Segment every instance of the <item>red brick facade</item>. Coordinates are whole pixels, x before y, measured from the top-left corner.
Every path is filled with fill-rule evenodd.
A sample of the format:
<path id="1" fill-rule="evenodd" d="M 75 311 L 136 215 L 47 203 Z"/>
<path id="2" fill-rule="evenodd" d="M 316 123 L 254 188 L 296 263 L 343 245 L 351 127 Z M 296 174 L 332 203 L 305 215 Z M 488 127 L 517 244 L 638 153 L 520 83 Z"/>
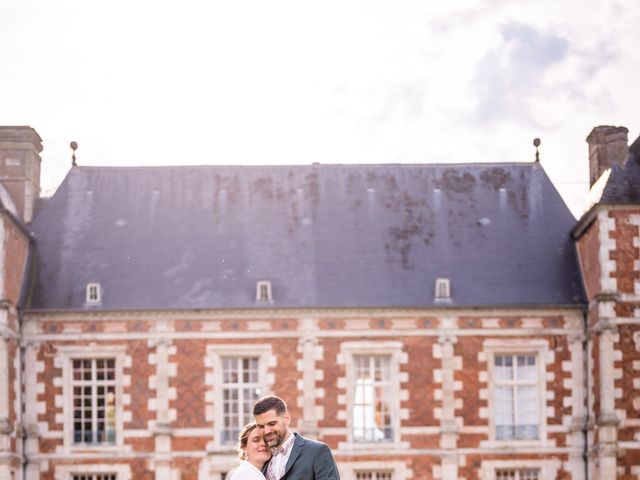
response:
<path id="1" fill-rule="evenodd" d="M 580 418 L 567 400 L 577 388 L 570 365 L 572 361 L 582 364 L 582 358 L 573 358 L 570 343 L 582 334 L 582 315 L 580 311 L 468 311 L 432 312 L 379 310 L 366 312 L 277 312 L 257 316 L 252 312 L 234 312 L 231 318 L 217 312 L 173 314 L 169 312 L 145 313 L 145 319 L 137 319 L 135 313 L 109 314 L 26 314 L 27 341 L 35 351 L 36 364 L 26 367 L 36 372 L 38 415 L 38 453 L 40 478 L 53 478 L 62 466 L 72 464 L 80 472 L 78 461 L 107 465 L 114 462 L 127 465 L 133 478 L 157 478 L 157 460 L 166 460 L 169 471 L 180 471 L 180 479 L 218 478 L 236 463 L 233 444 L 223 444 L 216 436 L 216 426 L 206 415 L 212 389 L 210 348 L 236 346 L 250 357 L 257 347 L 267 346 L 272 353 L 266 373 L 273 378 L 267 391 L 284 397 L 289 403 L 295 428 L 330 444 L 344 477 L 353 479 L 353 472 L 368 463 L 396 471 L 397 478 L 440 478 L 445 453 L 454 455 L 458 478 L 486 478 L 487 465 L 520 460 L 542 466 L 556 464 L 557 478 L 575 478 L 571 472 L 572 457 L 580 464 L 581 446 L 576 444 L 570 426 Z M 119 415 L 123 416 L 122 443 L 110 454 L 103 448 L 76 448 L 65 436 L 65 402 L 64 365 L 59 358 L 67 348 L 87 348 L 97 353 L 120 347 L 126 359 L 120 374 L 124 380 Z M 510 353 L 528 349 L 535 344 L 544 371 L 540 386 L 544 394 L 540 426 L 544 432 L 539 440 L 520 446 L 510 441 L 508 447 L 492 438 L 491 417 L 489 350 Z M 397 344 L 401 353 L 393 394 L 398 396 L 398 436 L 390 443 L 358 445 L 350 441 L 348 397 L 353 394 L 346 382 L 348 366 L 345 356 L 345 344 L 363 351 Z M 448 340 L 453 342 L 454 449 L 443 451 L 445 365 L 441 351 Z M 158 428 L 159 409 L 151 406 L 158 397 L 153 385 L 162 373 L 174 369 L 176 374 L 169 374 L 169 390 L 175 390 L 167 405 L 172 420 L 161 433 Z M 312 360 L 313 380 L 305 384 L 303 346 L 311 319 L 316 354 Z M 304 417 L 310 406 L 300 403 L 306 389 L 315 389 L 316 418 Z M 166 459 L 157 450 L 158 435 L 167 436 L 171 447 Z M 168 348 L 167 364 L 157 363 L 160 348 Z M 165 333 L 158 335 L 152 316 L 162 323 Z"/>
<path id="2" fill-rule="evenodd" d="M 633 206 L 600 207 L 594 210 L 593 221 L 577 240 L 577 247 L 584 275 L 589 304 L 588 319 L 589 379 L 591 398 L 589 413 L 590 442 L 589 459 L 594 478 L 636 479 L 640 473 L 637 461 L 640 451 L 638 441 L 640 437 L 640 403 L 636 393 L 640 384 L 640 345 L 638 336 L 640 332 L 637 309 L 640 304 L 639 272 L 640 256 L 640 208 Z"/>
<path id="3" fill-rule="evenodd" d="M 20 464 L 21 444 L 20 392 L 16 387 L 20 381 L 19 358 L 20 360 L 19 339 L 20 332 L 17 307 L 23 284 L 29 247 L 29 238 L 15 217 L 7 211 L 0 211 L 0 291 L 0 366 L 3 370 L 2 381 L 3 385 L 0 385 L 0 456 L 4 456 L 6 460 L 0 460 L 0 479 L 3 472 L 18 470 Z"/>

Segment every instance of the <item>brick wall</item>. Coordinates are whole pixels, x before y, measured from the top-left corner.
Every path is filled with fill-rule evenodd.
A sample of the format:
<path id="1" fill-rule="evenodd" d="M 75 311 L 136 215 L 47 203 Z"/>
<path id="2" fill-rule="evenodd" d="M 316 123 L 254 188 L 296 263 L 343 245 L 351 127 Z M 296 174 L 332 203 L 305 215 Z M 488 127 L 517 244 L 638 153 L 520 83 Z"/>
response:
<path id="1" fill-rule="evenodd" d="M 224 317 L 212 312 L 174 314 L 170 312 L 28 314 L 25 340 L 37 348 L 37 362 L 27 365 L 27 375 L 36 374 L 37 382 L 32 398 L 26 398 L 27 407 L 38 410 L 38 451 L 31 455 L 40 460 L 41 478 L 53 478 L 54 474 L 78 459 L 94 464 L 127 463 L 136 478 L 156 478 L 161 464 L 181 473 L 181 479 L 219 478 L 220 473 L 228 471 L 238 462 L 232 445 L 223 445 L 216 436 L 217 424 L 216 362 L 210 357 L 228 351 L 265 356 L 265 390 L 288 399 L 295 429 L 308 428 L 313 436 L 330 444 L 346 480 L 365 464 L 394 469 L 397 479 L 450 478 L 481 479 L 482 461 L 530 461 L 543 466 L 561 460 L 557 478 L 570 478 L 570 451 L 580 458 L 582 448 L 571 442 L 572 402 L 574 375 L 568 337 L 582 333 L 581 312 L 577 311 L 471 311 L 443 316 L 437 312 L 336 312 L 330 315 L 307 311 L 296 314 L 237 312 Z M 106 348 L 119 351 L 122 358 L 122 444 L 113 448 L 74 448 L 65 437 L 64 356 L 74 349 L 99 352 Z M 491 439 L 490 382 L 487 347 L 498 341 L 498 351 L 535 345 L 542 353 L 544 393 L 542 416 L 545 434 L 541 442 L 515 444 L 508 449 Z M 396 351 L 396 409 L 393 414 L 401 429 L 390 443 L 369 444 L 365 449 L 350 440 L 348 428 L 350 418 L 347 350 L 359 347 Z M 452 424 L 447 424 L 447 395 L 453 395 Z M 314 392 L 312 410 L 303 401 L 308 388 Z M 314 355 L 305 355 L 304 344 L 311 334 Z M 161 416 L 168 418 L 167 430 L 157 430 Z"/>
<path id="2" fill-rule="evenodd" d="M 640 208 L 616 206 L 598 209 L 594 223 L 578 238 L 577 246 L 590 302 L 588 317 L 588 383 L 590 387 L 589 409 L 592 427 L 589 448 L 593 478 L 603 479 L 614 478 L 638 478 L 630 459 L 636 458 L 640 449 L 637 442 L 640 434 L 639 410 L 640 404 L 640 382 L 637 378 L 640 368 L 640 359 L 636 341 L 639 326 L 636 312 L 640 303 L 639 277 L 640 273 Z"/>
<path id="3" fill-rule="evenodd" d="M 25 272 L 29 243 L 29 239 L 8 214 L 0 212 L 0 301 L 0 366 L 4 372 L 0 377 L 0 438 L 0 476 L 15 474 L 21 467 L 19 459 L 22 447 L 21 436 L 20 373 L 19 326 L 17 309 Z"/>

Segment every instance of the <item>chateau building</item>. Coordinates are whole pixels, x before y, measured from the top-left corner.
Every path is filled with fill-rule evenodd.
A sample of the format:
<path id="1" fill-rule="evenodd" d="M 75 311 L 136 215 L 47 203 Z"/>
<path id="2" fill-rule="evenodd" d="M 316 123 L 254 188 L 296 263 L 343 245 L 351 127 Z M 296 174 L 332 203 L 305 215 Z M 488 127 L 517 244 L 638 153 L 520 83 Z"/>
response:
<path id="1" fill-rule="evenodd" d="M 250 420 L 253 401 L 270 392 L 287 399 L 296 431 L 330 445 L 344 480 L 458 480 L 640 479 L 640 138 L 629 147 L 625 127 L 596 127 L 588 137 L 592 207 L 576 221 L 539 163 L 371 165 L 120 167 L 73 166 L 52 198 L 39 198 L 41 137 L 30 127 L 0 127 L 0 480 L 224 480 L 238 463 L 235 447 L 238 430 Z"/>

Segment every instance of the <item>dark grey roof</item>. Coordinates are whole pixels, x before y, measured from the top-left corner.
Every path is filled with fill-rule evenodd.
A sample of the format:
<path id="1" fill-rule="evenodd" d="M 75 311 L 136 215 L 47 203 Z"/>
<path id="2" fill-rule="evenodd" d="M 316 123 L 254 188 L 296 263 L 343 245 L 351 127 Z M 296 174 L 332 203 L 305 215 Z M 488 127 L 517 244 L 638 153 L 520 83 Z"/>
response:
<path id="1" fill-rule="evenodd" d="M 85 307 L 85 287 L 88 282 L 100 282 L 104 291 L 102 309 L 122 309 L 261 307 L 369 307 L 575 305 L 583 301 L 574 248 L 568 234 L 575 221 L 541 167 L 536 164 L 460 164 L 456 165 L 331 165 L 244 167 L 205 167 L 73 168 L 54 196 L 43 205 L 32 225 L 39 255 L 39 270 L 30 308 L 35 309 L 77 309 Z M 435 278 L 451 279 L 452 303 L 434 302 Z M 256 281 L 271 280 L 275 300 L 270 305 L 255 302 Z"/>
<path id="2" fill-rule="evenodd" d="M 598 203 L 611 204 L 640 204 L 640 137 L 629 147 L 629 154 L 622 167 L 615 165 L 612 167 L 611 172 L 602 193 Z"/>

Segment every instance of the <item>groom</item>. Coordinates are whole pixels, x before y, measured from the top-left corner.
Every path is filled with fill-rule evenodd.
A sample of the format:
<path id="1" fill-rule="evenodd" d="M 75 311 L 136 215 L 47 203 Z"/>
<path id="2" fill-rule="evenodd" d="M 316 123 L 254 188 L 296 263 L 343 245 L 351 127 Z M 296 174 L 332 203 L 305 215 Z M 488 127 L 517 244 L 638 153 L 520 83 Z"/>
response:
<path id="1" fill-rule="evenodd" d="M 289 427 L 291 417 L 286 404 L 281 398 L 274 396 L 266 396 L 257 401 L 252 409 L 258 427 L 263 434 L 264 439 L 271 449 L 273 455 L 266 468 L 265 474 L 266 480 L 340 480 L 338 470 L 330 450 L 326 444 L 304 438 L 296 433 L 292 433 Z"/>

